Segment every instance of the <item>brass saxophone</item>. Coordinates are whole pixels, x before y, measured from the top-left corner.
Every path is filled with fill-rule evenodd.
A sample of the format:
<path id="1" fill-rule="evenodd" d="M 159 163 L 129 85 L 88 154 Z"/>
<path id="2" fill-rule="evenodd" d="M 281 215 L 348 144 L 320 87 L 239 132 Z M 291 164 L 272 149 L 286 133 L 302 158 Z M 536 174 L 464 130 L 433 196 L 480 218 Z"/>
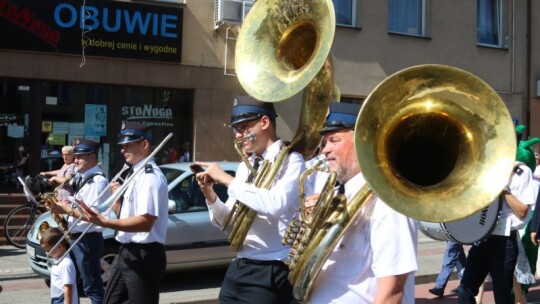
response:
<path id="1" fill-rule="evenodd" d="M 41 193 L 39 195 L 42 201 L 46 206 L 50 208 L 54 204 L 58 203 L 57 193 L 59 189 L 60 189 L 67 183 L 71 180 L 72 177 L 68 178 L 53 190 L 53 192 Z M 68 242 L 71 242 L 71 237 L 68 231 L 69 230 L 67 221 L 61 214 L 57 214 L 51 211 L 51 215 L 53 219 L 57 224 L 59 229 L 65 234 Z M 40 230 L 48 228 L 49 225 L 40 226 Z"/>

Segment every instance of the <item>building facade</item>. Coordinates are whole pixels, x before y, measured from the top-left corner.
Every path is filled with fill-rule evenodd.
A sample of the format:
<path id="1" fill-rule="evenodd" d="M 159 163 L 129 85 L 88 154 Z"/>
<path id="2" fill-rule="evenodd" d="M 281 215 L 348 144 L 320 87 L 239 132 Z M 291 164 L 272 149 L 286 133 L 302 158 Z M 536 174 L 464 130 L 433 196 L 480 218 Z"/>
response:
<path id="1" fill-rule="evenodd" d="M 101 161 L 111 175 L 122 165 L 116 139 L 122 120 L 134 120 L 153 125 L 156 144 L 170 132 L 174 132 L 173 138 L 160 154 L 160 159 L 167 162 L 168 152 L 187 150 L 191 160 L 238 160 L 228 124 L 234 96 L 245 94 L 235 75 L 234 64 L 236 38 L 241 28 L 242 16 L 248 13 L 252 2 L 235 0 L 172 0 L 154 1 L 56 0 L 44 1 L 0 0 L 0 97 L 0 167 L 6 167 L 17 161 L 19 145 L 24 147 L 31 153 L 30 171 L 35 174 L 47 166 L 43 162 L 74 138 L 84 136 L 102 142 Z M 406 67 L 430 63 L 450 65 L 471 72 L 489 84 L 504 100 L 516 123 L 527 124 L 531 136 L 540 136 L 540 121 L 535 117 L 540 110 L 537 83 L 540 73 L 540 4 L 534 1 L 496 0 L 459 1 L 407 0 L 368 1 L 364 0 L 333 0 L 338 23 L 332 47 L 336 83 L 344 101 L 361 101 L 385 78 Z M 278 132 L 284 139 L 291 139 L 297 127 L 301 98 L 300 94 L 275 105 L 279 113 Z"/>

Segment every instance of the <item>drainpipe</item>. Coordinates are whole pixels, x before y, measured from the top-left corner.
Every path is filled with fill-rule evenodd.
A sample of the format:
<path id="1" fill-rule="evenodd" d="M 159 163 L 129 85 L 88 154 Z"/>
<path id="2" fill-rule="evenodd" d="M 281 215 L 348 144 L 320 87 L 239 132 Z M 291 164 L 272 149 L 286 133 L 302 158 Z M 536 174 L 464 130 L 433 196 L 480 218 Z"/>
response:
<path id="1" fill-rule="evenodd" d="M 527 135 L 530 136 L 531 132 L 530 126 L 531 114 L 530 100 L 531 96 L 530 92 L 531 90 L 531 39 L 532 41 L 531 32 L 531 0 L 527 0 L 526 3 L 526 64 L 526 85 L 525 94 L 526 102 L 525 100 L 526 108 L 526 119 Z"/>

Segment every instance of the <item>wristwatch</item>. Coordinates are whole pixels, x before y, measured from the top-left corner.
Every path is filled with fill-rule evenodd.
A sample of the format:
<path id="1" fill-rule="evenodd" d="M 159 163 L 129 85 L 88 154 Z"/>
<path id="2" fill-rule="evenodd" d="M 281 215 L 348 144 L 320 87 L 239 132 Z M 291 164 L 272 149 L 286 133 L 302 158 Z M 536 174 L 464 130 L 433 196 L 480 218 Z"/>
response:
<path id="1" fill-rule="evenodd" d="M 505 187 L 502 191 L 503 196 L 504 195 L 509 194 L 511 194 L 510 189 L 507 187 Z"/>

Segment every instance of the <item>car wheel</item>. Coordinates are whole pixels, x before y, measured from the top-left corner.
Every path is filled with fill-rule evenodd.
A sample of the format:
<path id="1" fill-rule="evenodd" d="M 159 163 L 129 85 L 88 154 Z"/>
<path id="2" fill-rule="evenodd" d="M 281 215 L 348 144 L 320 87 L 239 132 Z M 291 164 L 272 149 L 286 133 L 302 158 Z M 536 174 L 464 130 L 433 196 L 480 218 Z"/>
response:
<path id="1" fill-rule="evenodd" d="M 102 273 L 102 279 L 105 287 L 111 278 L 114 262 L 115 264 L 118 254 L 119 248 L 118 244 L 110 242 L 112 243 L 106 243 L 101 257 L 100 262 Z"/>

